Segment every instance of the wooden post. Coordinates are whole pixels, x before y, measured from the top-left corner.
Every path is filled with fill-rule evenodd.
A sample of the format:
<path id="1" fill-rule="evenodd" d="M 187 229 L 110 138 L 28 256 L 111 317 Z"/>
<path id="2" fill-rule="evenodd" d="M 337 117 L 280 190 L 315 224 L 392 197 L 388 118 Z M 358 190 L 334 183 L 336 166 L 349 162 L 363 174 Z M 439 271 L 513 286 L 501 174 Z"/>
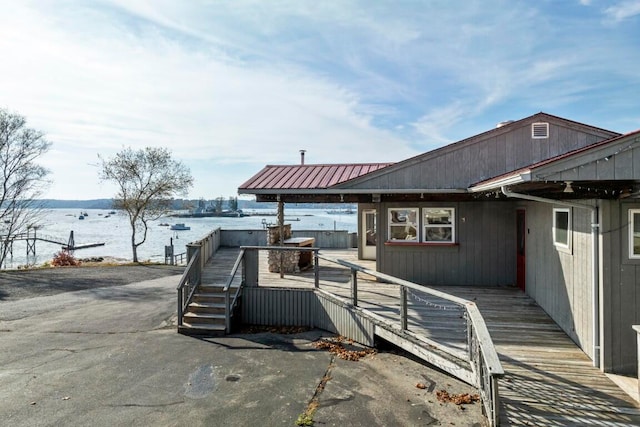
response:
<path id="1" fill-rule="evenodd" d="M 401 305 L 400 309 L 401 325 L 401 329 L 404 331 L 408 329 L 407 310 L 407 288 L 404 286 L 400 286 L 400 299 Z"/>
<path id="2" fill-rule="evenodd" d="M 314 284 L 316 289 L 320 288 L 319 287 L 320 282 L 319 273 L 319 264 L 318 249 L 314 250 Z"/>
<path id="3" fill-rule="evenodd" d="M 353 269 L 351 271 L 351 293 L 353 304 L 354 306 L 358 306 L 358 300 L 357 279 L 357 271 Z"/>
<path id="4" fill-rule="evenodd" d="M 277 218 L 279 230 L 279 240 L 278 245 L 282 247 L 284 244 L 284 201 L 280 200 L 280 196 L 278 194 Z M 280 278 L 284 278 L 284 268 L 283 251 L 279 251 L 279 261 L 280 265 L 279 269 L 280 273 Z"/>

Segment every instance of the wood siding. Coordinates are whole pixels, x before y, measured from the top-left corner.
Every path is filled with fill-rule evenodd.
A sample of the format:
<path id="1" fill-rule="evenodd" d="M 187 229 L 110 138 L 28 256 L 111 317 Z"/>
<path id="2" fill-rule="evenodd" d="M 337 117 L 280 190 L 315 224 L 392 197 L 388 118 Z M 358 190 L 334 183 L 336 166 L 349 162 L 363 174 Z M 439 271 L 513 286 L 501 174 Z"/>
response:
<path id="1" fill-rule="evenodd" d="M 495 202 L 480 201 L 476 202 L 444 203 L 416 203 L 409 206 L 396 203 L 381 203 L 378 209 L 378 232 L 381 237 L 378 241 L 378 271 L 417 283 L 431 286 L 442 285 L 487 286 L 510 286 L 516 283 L 516 206 L 514 202 L 507 201 Z M 415 207 L 420 208 L 434 206 L 455 207 L 457 245 L 453 246 L 426 245 L 407 246 L 395 245 L 391 242 L 385 245 L 388 238 L 388 209 L 399 207 Z"/>
<path id="2" fill-rule="evenodd" d="M 628 238 L 628 209 L 640 209 L 640 202 L 628 202 L 608 201 L 602 203 L 601 227 L 602 241 L 602 257 L 603 267 L 601 272 L 602 290 L 602 323 L 601 327 L 603 339 L 602 362 L 605 371 L 623 374 L 637 375 L 638 358 L 635 334 L 631 325 L 640 324 L 640 259 L 629 259 Z"/>
<path id="3" fill-rule="evenodd" d="M 369 176 L 339 186 L 345 188 L 390 189 L 435 189 L 466 188 L 475 183 L 492 178 L 547 159 L 609 138 L 617 134 L 582 126 L 556 118 L 544 115 L 540 117 L 536 116 L 512 124 L 424 154 L 373 173 Z M 538 121 L 549 122 L 549 139 L 532 139 L 531 134 L 531 124 Z"/>
<path id="4" fill-rule="evenodd" d="M 625 180 L 637 180 L 640 175 L 640 136 L 633 135 L 628 137 L 623 137 L 614 143 L 607 144 L 570 157 L 560 162 L 556 162 L 536 169 L 535 176 L 540 179 L 545 179 L 559 181 L 566 181 Z"/>
<path id="5" fill-rule="evenodd" d="M 315 240 L 315 246 L 322 248 L 336 248 L 340 249 L 353 247 L 353 235 L 356 233 L 351 233 L 345 230 L 292 230 L 292 237 L 313 237 Z M 231 247 L 252 246 L 262 246 L 266 245 L 266 234 L 265 230 L 222 230 L 221 246 Z"/>
<path id="6" fill-rule="evenodd" d="M 554 247 L 552 231 L 554 205 L 530 202 L 525 204 L 527 225 L 526 246 L 526 281 L 525 290 L 584 352 L 593 359 L 593 341 L 592 337 L 593 319 L 592 276 L 593 278 L 591 219 L 589 210 L 575 208 L 571 208 L 572 235 L 572 250 Z"/>

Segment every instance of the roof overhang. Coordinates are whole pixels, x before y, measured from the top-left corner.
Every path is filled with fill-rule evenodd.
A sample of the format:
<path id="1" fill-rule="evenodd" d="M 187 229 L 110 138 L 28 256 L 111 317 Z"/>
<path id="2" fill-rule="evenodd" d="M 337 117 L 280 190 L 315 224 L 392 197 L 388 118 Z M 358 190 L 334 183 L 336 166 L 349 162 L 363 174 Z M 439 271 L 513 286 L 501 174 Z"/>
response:
<path id="1" fill-rule="evenodd" d="M 526 171 L 521 171 L 492 180 L 482 182 L 469 188 L 468 190 L 473 193 L 492 191 L 499 189 L 505 186 L 509 186 L 529 182 L 531 181 L 531 170 L 524 170 Z"/>
<path id="2" fill-rule="evenodd" d="M 468 189 L 435 189 L 431 188 L 419 189 L 347 189 L 326 188 L 322 189 L 264 189 L 238 190 L 238 194 L 273 195 L 283 194 L 296 195 L 336 195 L 359 194 L 447 194 L 468 194 Z"/>

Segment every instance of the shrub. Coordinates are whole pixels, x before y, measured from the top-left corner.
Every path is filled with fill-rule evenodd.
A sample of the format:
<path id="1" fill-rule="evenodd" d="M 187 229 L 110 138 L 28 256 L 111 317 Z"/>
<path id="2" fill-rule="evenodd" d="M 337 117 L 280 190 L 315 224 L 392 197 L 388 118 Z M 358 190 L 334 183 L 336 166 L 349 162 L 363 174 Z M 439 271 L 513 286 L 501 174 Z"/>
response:
<path id="1" fill-rule="evenodd" d="M 68 252 L 64 251 L 59 251 L 54 257 L 51 263 L 54 267 L 65 266 L 76 266 L 80 265 L 80 261 L 79 261 L 72 255 Z"/>

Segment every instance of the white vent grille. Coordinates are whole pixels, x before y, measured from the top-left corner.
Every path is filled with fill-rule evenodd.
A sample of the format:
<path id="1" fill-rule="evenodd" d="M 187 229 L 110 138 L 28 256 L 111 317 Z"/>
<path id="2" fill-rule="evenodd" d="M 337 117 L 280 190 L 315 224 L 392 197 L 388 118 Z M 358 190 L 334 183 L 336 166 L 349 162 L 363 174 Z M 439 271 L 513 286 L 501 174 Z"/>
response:
<path id="1" fill-rule="evenodd" d="M 535 139 L 544 139 L 549 137 L 549 124 L 547 123 L 533 123 L 532 126 L 532 138 Z"/>

